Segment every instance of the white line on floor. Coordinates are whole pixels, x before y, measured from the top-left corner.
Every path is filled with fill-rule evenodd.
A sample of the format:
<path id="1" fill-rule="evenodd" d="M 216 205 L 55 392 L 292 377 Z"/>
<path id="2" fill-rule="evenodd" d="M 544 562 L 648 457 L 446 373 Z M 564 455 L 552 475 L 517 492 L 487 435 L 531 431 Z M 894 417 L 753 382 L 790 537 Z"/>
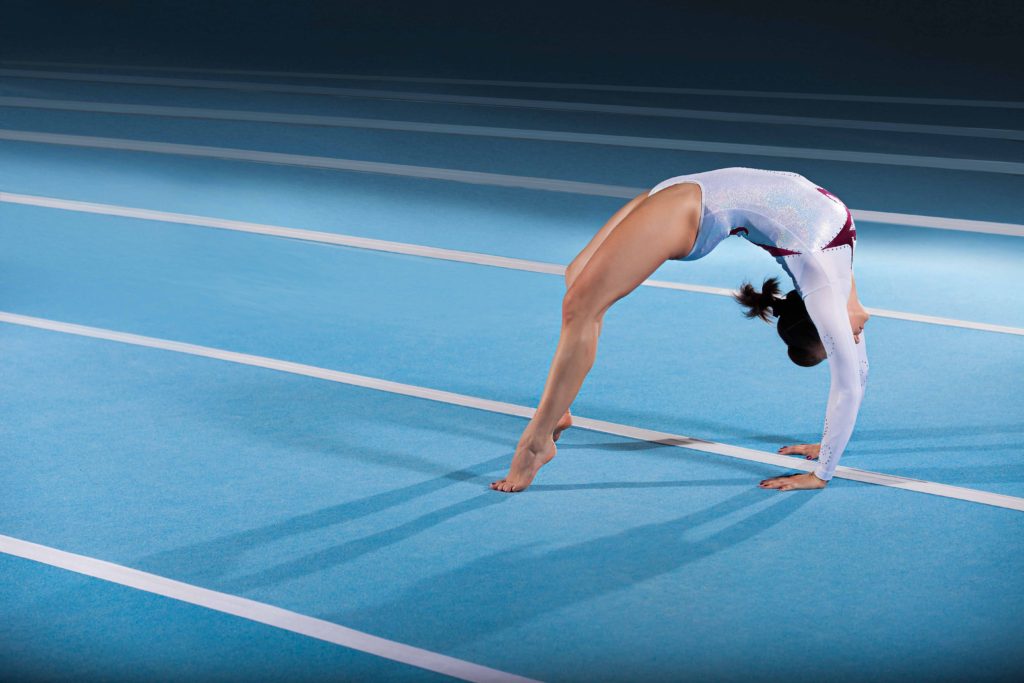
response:
<path id="1" fill-rule="evenodd" d="M 246 121 L 278 124 L 340 127 L 480 136 L 503 138 L 569 142 L 664 149 L 674 149 L 675 139 L 482 126 L 373 119 L 335 116 L 136 104 L 108 102 L 77 101 L 22 97 L 0 97 L 0 107 L 216 120 Z M 1024 140 L 1024 131 L 1006 129 L 810 117 L 613 105 L 596 105 L 576 103 L 544 103 L 535 106 L 530 100 L 505 100 L 501 106 L 638 115 L 712 121 L 798 126 L 1014 140 Z"/>
<path id="2" fill-rule="evenodd" d="M 211 74 L 368 81 L 458 85 L 474 85 L 521 88 L 645 93 L 750 98 L 834 101 L 918 105 L 1024 109 L 1024 102 L 996 100 L 820 93 L 659 86 L 523 81 L 453 78 L 342 74 L 315 72 L 299 72 L 264 70 L 224 69 L 107 64 L 91 64 L 56 62 L 9 60 L 0 63 L 15 66 L 33 66 L 127 70 L 159 72 L 203 73 Z"/>
<path id="3" fill-rule="evenodd" d="M 573 111 L 598 111 L 592 107 L 601 107 L 605 113 L 627 113 L 608 108 L 631 109 L 624 105 L 594 105 L 579 103 L 553 103 L 540 100 L 514 100 L 473 96 L 440 95 L 428 93 L 387 91 L 296 85 L 266 84 L 244 81 L 213 81 L 202 79 L 181 79 L 123 76 L 0 69 L 0 76 L 140 85 L 234 90 L 332 96 L 485 106 L 525 106 Z M 839 161 L 850 163 L 863 163 L 985 172 L 1024 174 L 1024 164 L 1018 162 L 963 158 L 853 151 L 693 140 L 676 140 L 676 149 L 700 152 Z"/>
<path id="4" fill-rule="evenodd" d="M 175 155 L 284 165 L 442 180 L 465 183 L 631 199 L 647 189 L 634 187 L 483 172 L 273 152 L 125 139 L 0 129 L 0 140 L 89 148 Z M 1018 236 L 1024 236 L 1024 226 L 1006 223 L 851 209 L 855 219 L 900 225 Z"/>
<path id="5" fill-rule="evenodd" d="M 1024 225 L 1017 224 L 954 218 L 886 212 L 860 209 L 850 209 L 856 221 L 881 223 L 909 227 L 920 227 L 947 230 L 972 232 L 1019 237 L 1024 237 Z"/>
<path id="6" fill-rule="evenodd" d="M 295 154 L 138 140 L 46 133 L 0 129 L 0 140 L 5 140 L 97 149 L 128 151 L 273 164 L 440 180 L 473 184 L 611 197 L 632 198 L 641 191 L 621 186 L 473 171 Z"/>
<path id="7" fill-rule="evenodd" d="M 565 265 L 465 251 L 318 231 L 202 216 L 167 212 L 123 206 L 0 192 L 0 202 L 96 214 L 122 217 L 258 234 L 379 251 L 555 275 L 564 275 Z M 875 308 L 868 308 L 872 315 L 909 321 L 1024 336 L 1024 328 L 998 325 Z M 641 284 L 645 286 L 732 297 L 735 291 L 724 288 L 658 280 L 648 280 Z"/>
<path id="8" fill-rule="evenodd" d="M 533 417 L 534 409 L 524 406 L 360 375 L 304 364 L 186 343 L 0 311 L 0 322 L 203 357 L 310 377 L 381 391 L 491 412 L 527 418 Z M 574 425 L 584 429 L 699 451 L 796 470 L 813 471 L 815 464 L 803 459 L 685 436 L 581 417 L 574 417 Z M 834 475 L 840 478 L 1015 510 L 1024 511 L 1024 498 L 840 466 Z"/>
<path id="9" fill-rule="evenodd" d="M 120 565 L 0 534 L 0 552 L 153 594 L 227 614 L 280 629 L 467 681 L 482 682 L 534 683 L 530 679 L 379 637 L 330 622 L 238 596 L 215 591 Z"/>
<path id="10" fill-rule="evenodd" d="M 738 142 L 717 142 L 675 139 L 672 144 L 675 151 L 791 159 L 803 159 L 917 168 L 931 168 L 950 171 L 970 171 L 982 173 L 1003 173 L 1011 175 L 1024 175 L 1024 163 L 978 159 L 961 159 L 950 157 L 925 157 L 918 155 L 900 155 L 877 152 L 854 152 L 843 150 L 818 150 L 812 147 L 788 147 L 765 144 L 749 144 Z M 133 151 L 220 158 L 322 168 L 339 168 L 345 170 L 355 170 L 352 165 L 359 164 L 366 167 L 429 168 L 372 162 L 357 162 L 350 160 L 245 150 L 229 147 L 222 147 L 85 135 L 71 135 L 21 130 L 1 129 L 0 139 L 107 148 Z M 523 176 L 504 176 L 492 173 L 477 173 L 482 176 L 519 178 Z M 443 170 L 448 173 L 470 174 L 469 171 Z M 632 138 L 636 144 L 645 138 Z M 430 169 L 434 174 L 442 169 Z"/>

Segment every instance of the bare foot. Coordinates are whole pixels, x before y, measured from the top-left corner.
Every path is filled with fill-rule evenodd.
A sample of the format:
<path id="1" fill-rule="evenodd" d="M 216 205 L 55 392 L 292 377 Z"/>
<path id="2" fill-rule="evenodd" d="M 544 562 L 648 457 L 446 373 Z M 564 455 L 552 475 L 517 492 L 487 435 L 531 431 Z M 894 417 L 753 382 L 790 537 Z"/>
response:
<path id="1" fill-rule="evenodd" d="M 553 432 L 553 441 L 557 442 L 563 431 L 571 427 L 573 424 L 572 418 L 570 412 L 567 410 L 565 414 L 560 418 Z"/>
<path id="2" fill-rule="evenodd" d="M 552 460 L 557 450 L 553 440 L 539 447 L 527 447 L 524 443 L 518 447 L 512 461 L 509 472 L 505 478 L 491 483 L 490 489 L 505 492 L 519 492 L 525 490 L 532 482 L 540 468 Z"/>
<path id="3" fill-rule="evenodd" d="M 760 488 L 771 489 L 776 489 L 781 491 L 819 489 L 825 488 L 828 482 L 820 479 L 812 473 L 802 473 L 766 479 L 759 484 Z"/>
<path id="4" fill-rule="evenodd" d="M 820 444 L 803 444 L 801 445 L 796 445 L 783 447 L 778 450 L 778 454 L 789 455 L 799 455 L 808 460 L 818 460 L 820 452 Z"/>

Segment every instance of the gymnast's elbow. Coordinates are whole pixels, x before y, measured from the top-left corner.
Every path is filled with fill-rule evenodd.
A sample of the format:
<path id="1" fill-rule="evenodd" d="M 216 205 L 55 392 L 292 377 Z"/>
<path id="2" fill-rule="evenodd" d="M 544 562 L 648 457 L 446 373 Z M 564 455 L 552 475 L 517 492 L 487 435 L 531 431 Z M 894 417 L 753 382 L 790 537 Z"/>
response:
<path id="1" fill-rule="evenodd" d="M 832 393 L 832 398 L 837 409 L 857 411 L 864 395 L 864 388 L 859 381 L 849 384 L 845 384 L 835 389 Z"/>

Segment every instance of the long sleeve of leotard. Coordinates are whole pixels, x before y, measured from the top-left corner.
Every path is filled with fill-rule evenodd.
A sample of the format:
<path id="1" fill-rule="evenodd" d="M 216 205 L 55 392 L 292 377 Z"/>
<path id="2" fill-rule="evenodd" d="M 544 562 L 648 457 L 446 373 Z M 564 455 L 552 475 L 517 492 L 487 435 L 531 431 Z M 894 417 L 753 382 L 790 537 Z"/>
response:
<path id="1" fill-rule="evenodd" d="M 855 343 L 847 311 L 847 298 L 840 283 L 834 280 L 804 295 L 804 301 L 809 314 L 817 329 L 828 356 L 831 378 L 831 383 L 816 475 L 826 481 L 831 479 L 852 433 L 866 385 L 868 366 L 866 352 L 866 342 L 863 335 L 859 344 Z"/>

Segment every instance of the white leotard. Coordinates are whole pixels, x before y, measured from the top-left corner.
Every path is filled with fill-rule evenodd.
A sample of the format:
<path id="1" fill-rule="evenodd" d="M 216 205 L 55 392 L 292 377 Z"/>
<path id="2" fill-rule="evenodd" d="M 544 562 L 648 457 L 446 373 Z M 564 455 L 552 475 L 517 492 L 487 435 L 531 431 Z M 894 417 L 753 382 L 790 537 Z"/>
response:
<path id="1" fill-rule="evenodd" d="M 661 182 L 650 191 L 652 195 L 670 186 L 683 183 L 697 184 L 702 190 L 702 215 L 694 248 L 682 260 L 695 260 L 707 255 L 723 240 L 732 235 L 739 235 L 777 255 L 788 253 L 802 253 L 823 249 L 841 231 L 848 216 L 847 208 L 834 197 L 802 176 L 794 173 L 744 168 L 728 168 L 675 177 Z"/>
<path id="2" fill-rule="evenodd" d="M 683 260 L 694 260 L 705 256 L 730 235 L 739 235 L 769 251 L 791 276 L 819 333 L 828 356 L 831 382 L 819 459 L 815 474 L 823 480 L 830 480 L 851 435 L 866 385 L 868 366 L 865 336 L 861 334 L 859 344 L 855 344 L 847 311 L 847 304 L 852 283 L 852 262 L 856 233 L 849 211 L 837 198 L 798 174 L 745 168 L 729 168 L 675 177 L 656 185 L 649 194 L 680 183 L 694 183 L 701 187 L 702 215 L 693 249 Z"/>

